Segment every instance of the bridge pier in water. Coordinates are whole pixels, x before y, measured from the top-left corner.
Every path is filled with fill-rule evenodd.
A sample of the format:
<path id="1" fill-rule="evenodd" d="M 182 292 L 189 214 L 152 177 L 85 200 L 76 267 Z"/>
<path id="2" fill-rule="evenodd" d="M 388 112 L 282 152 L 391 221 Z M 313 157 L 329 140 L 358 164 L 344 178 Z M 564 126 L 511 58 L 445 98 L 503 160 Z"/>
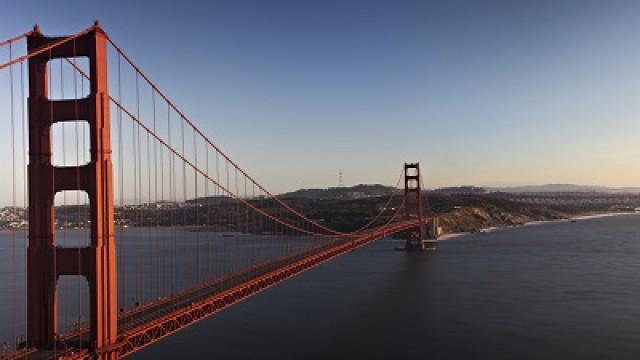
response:
<path id="1" fill-rule="evenodd" d="M 45 349 L 54 347 L 59 340 L 57 285 L 59 277 L 78 275 L 85 277 L 89 288 L 89 303 L 90 317 L 86 356 L 95 359 L 114 359 L 118 357 L 115 345 L 117 340 L 116 267 L 116 254 L 113 225 L 113 193 L 107 61 L 106 35 L 97 23 L 93 28 L 71 40 L 28 58 L 29 84 L 28 114 L 29 142 L 28 188 L 29 196 L 29 243 L 27 253 L 27 347 Z M 56 192 L 73 191 L 85 191 L 89 196 L 90 218 L 90 246 L 73 248 L 59 247 L 55 239 L 55 220 L 54 199 Z M 87 98 L 65 100 L 50 100 L 47 63 L 53 59 L 88 57 L 90 70 L 90 89 Z M 54 123 L 85 120 L 89 125 L 90 159 L 88 164 L 75 166 L 57 167 L 52 164 L 51 130 Z M 28 51 L 32 53 L 43 47 L 47 47 L 63 38 L 44 37 L 37 27 L 27 38 Z"/>

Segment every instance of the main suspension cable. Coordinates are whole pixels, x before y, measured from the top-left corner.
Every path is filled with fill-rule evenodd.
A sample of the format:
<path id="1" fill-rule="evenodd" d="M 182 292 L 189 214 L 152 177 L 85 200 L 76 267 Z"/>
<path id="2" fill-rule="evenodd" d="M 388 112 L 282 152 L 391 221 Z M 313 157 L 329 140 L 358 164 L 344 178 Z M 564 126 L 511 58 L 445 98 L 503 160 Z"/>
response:
<path id="1" fill-rule="evenodd" d="M 114 48 L 151 87 L 169 104 L 180 117 L 185 122 L 210 146 L 214 148 L 218 152 L 234 167 L 244 176 L 246 177 L 266 194 L 277 202 L 286 209 L 311 224 L 334 235 L 346 235 L 349 233 L 340 232 L 333 229 L 329 228 L 310 219 L 278 198 L 261 185 L 237 164 L 225 153 L 216 145 L 181 111 L 177 107 L 150 79 L 110 37 L 108 34 L 105 34 L 107 40 Z"/>
<path id="2" fill-rule="evenodd" d="M 9 61 L 9 62 L 0 65 L 0 70 L 10 66 L 24 61 L 48 51 L 50 54 L 52 49 L 64 44 L 81 36 L 90 32 L 96 28 L 96 24 L 91 26 L 77 33 L 60 39 L 49 44 L 32 51 L 27 54 Z M 48 57 L 52 58 L 51 53 Z"/>
<path id="3" fill-rule="evenodd" d="M 22 39 L 34 33 L 34 30 L 30 30 L 21 34 L 0 42 L 0 47 L 2 46 L 9 45 Z"/>

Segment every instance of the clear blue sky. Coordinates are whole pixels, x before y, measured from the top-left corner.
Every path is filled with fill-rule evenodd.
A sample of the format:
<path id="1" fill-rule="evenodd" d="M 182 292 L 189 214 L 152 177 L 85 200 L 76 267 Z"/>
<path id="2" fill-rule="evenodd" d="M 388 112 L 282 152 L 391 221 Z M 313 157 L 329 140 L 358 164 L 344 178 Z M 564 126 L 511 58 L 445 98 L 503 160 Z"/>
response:
<path id="1" fill-rule="evenodd" d="M 428 188 L 464 184 L 487 185 L 512 185 L 550 183 L 572 183 L 623 186 L 640 185 L 640 1 L 474 1 L 291 1 L 159 1 L 151 2 L 119 1 L 13 1 L 4 6 L 0 18 L 0 39 L 17 34 L 38 23 L 46 34 L 72 34 L 97 20 L 201 128 L 261 182 L 278 193 L 296 188 L 336 186 L 341 168 L 347 185 L 359 183 L 394 183 L 403 161 L 421 161 Z M 8 127 L 5 114 L 0 129 Z"/>

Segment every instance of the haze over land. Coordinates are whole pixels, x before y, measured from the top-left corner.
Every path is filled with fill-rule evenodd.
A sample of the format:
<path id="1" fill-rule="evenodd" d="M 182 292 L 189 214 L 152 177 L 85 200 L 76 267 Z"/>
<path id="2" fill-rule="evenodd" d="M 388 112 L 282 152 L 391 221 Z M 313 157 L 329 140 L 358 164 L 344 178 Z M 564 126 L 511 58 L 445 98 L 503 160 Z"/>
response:
<path id="1" fill-rule="evenodd" d="M 611 187 L 587 185 L 563 184 L 546 184 L 544 185 L 512 186 L 513 187 L 484 187 L 489 191 L 497 191 L 517 193 L 542 192 L 590 192 L 613 193 L 640 193 L 640 187 L 623 187 L 619 188 Z"/>
<path id="2" fill-rule="evenodd" d="M 582 215 L 636 211 L 640 206 L 640 193 L 635 189 L 624 190 L 589 186 L 567 185 L 544 185 L 502 189 L 487 189 L 472 186 L 443 188 L 424 191 L 425 214 L 440 216 L 443 232 L 473 232 L 489 227 L 519 225 L 534 221 L 566 219 Z M 352 187 L 336 187 L 320 189 L 305 189 L 278 195 L 279 198 L 316 221 L 341 231 L 351 231 L 368 222 L 385 207 L 390 194 L 395 194 L 396 200 L 401 199 L 403 190 L 383 185 L 357 185 Z M 237 216 L 234 222 L 228 223 L 224 214 L 238 210 L 236 202 L 225 196 L 213 196 L 174 202 L 166 201 L 116 206 L 115 220 L 117 225 L 130 227 L 182 225 L 214 231 L 243 231 L 242 216 Z M 58 207 L 56 213 L 56 226 L 60 228 L 87 228 L 87 206 L 66 205 Z M 0 229 L 14 229 L 27 227 L 26 212 L 22 209 L 5 208 L 0 209 Z M 254 205 L 268 213 L 280 211 L 274 201 L 262 197 L 247 199 Z M 393 200 L 388 207 L 399 206 Z M 265 231 L 259 228 L 252 228 L 254 232 Z M 209 215 L 198 217 L 198 213 Z"/>

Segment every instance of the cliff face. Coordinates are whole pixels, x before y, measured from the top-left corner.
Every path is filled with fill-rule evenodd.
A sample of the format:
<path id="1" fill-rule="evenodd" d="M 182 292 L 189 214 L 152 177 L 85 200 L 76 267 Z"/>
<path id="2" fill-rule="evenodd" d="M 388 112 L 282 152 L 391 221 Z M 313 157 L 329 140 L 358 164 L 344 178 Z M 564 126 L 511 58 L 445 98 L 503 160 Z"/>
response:
<path id="1" fill-rule="evenodd" d="M 466 232 L 474 232 L 489 227 L 495 227 L 519 225 L 534 221 L 544 221 L 570 218 L 575 216 L 618 211 L 632 211 L 640 202 L 640 198 L 636 195 L 615 195 L 594 193 L 582 194 L 510 194 L 502 193 L 480 194 L 452 194 L 430 193 L 427 198 L 427 208 L 430 215 L 439 215 L 443 233 Z"/>
<path id="2" fill-rule="evenodd" d="M 489 194 L 471 195 L 454 195 L 432 194 L 427 201 L 432 214 L 438 214 L 443 233 L 470 232 L 476 232 L 484 228 L 519 225 L 529 222 L 568 218 L 579 213 L 579 211 L 568 211 L 548 206 L 543 206 L 535 204 L 525 204 Z"/>
<path id="3" fill-rule="evenodd" d="M 537 209 L 533 211 L 524 207 L 519 211 L 499 209 L 495 207 L 490 206 L 486 207 L 467 207 L 455 209 L 445 213 L 439 214 L 440 224 L 444 233 L 469 232 L 477 232 L 484 228 L 519 225 L 534 221 L 561 219 L 569 217 L 570 215 L 559 211 L 544 209 L 545 210 Z"/>

